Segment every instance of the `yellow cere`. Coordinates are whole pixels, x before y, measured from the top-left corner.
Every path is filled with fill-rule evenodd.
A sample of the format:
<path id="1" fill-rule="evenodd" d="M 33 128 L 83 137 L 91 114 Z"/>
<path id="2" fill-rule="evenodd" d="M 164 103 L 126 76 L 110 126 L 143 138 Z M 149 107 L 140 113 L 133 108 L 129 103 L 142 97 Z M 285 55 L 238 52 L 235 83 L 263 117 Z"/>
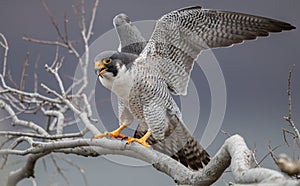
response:
<path id="1" fill-rule="evenodd" d="M 101 62 L 97 61 L 96 61 L 95 66 L 96 67 L 100 68 L 98 69 L 105 68 L 105 67 Z"/>

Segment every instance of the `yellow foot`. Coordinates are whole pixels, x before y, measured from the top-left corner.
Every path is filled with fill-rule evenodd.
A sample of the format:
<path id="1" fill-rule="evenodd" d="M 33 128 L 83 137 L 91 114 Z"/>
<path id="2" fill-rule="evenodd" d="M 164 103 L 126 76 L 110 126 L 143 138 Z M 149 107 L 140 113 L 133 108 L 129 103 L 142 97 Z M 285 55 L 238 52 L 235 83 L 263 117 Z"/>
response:
<path id="1" fill-rule="evenodd" d="M 94 138 L 95 139 L 106 137 L 119 138 L 125 139 L 126 137 L 126 136 L 120 133 L 124 128 L 126 128 L 127 125 L 124 124 L 122 125 L 117 129 L 111 132 L 106 132 L 99 134 L 95 135 Z"/>
<path id="2" fill-rule="evenodd" d="M 139 139 L 137 138 L 133 138 L 129 137 L 126 139 L 128 143 L 129 144 L 133 142 L 137 142 L 146 147 L 150 147 L 150 144 L 147 142 L 145 141 L 150 137 L 151 133 L 149 130 L 143 137 Z"/>

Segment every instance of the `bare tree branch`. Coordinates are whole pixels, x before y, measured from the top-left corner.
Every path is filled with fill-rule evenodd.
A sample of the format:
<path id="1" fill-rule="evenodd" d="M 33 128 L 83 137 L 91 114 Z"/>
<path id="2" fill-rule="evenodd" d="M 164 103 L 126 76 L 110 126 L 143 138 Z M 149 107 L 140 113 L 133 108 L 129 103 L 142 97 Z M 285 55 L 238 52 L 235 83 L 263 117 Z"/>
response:
<path id="1" fill-rule="evenodd" d="M 5 110 L 11 117 L 12 115 L 12 125 L 17 125 L 26 127 L 35 131 L 40 134 L 47 135 L 49 134 L 41 127 L 34 123 L 30 121 L 26 121 L 18 119 L 18 118 L 12 108 L 7 104 L 1 100 L 0 101 L 0 108 Z"/>
<path id="2" fill-rule="evenodd" d="M 2 33 L 0 33 L 0 36 L 3 41 L 4 42 L 0 42 L 1 47 L 3 47 L 5 49 L 4 54 L 3 65 L 3 69 L 2 74 L 3 78 L 5 78 L 6 72 L 7 59 L 9 47 L 8 48 L 8 43 L 6 39 Z"/>
<path id="3" fill-rule="evenodd" d="M 0 135 L 9 136 L 25 136 L 35 138 L 42 139 L 46 139 L 53 140 L 67 138 L 72 138 L 83 137 L 85 133 L 86 135 L 87 130 L 83 130 L 83 131 L 76 133 L 68 133 L 52 135 L 42 135 L 34 133 L 19 132 L 11 131 L 0 131 Z"/>
<path id="4" fill-rule="evenodd" d="M 92 33 L 94 23 L 97 10 L 99 4 L 99 0 L 96 0 L 94 6 L 93 5 L 92 15 L 89 25 L 88 31 L 86 35 L 87 35 L 87 39 L 88 41 L 93 34 L 93 31 Z"/>
<path id="5" fill-rule="evenodd" d="M 49 9 L 48 6 L 44 0 L 41 0 L 42 4 L 44 7 L 50 18 L 51 22 L 57 33 L 57 34 L 62 41 L 66 44 L 68 42 L 64 36 L 63 36 L 61 32 L 58 24 L 56 20 Z"/>
<path id="6" fill-rule="evenodd" d="M 68 48 L 68 45 L 65 44 L 58 41 L 50 41 L 38 39 L 27 37 L 29 36 L 23 36 L 22 38 L 23 40 L 39 44 L 52 45 L 58 46 L 66 48 Z"/>
<path id="7" fill-rule="evenodd" d="M 29 61 L 29 52 L 27 52 L 26 55 L 24 62 L 23 68 L 20 81 L 19 89 L 22 91 L 24 90 L 25 85 L 25 81 L 26 71 Z"/>
<path id="8" fill-rule="evenodd" d="M 66 96 L 64 87 L 63 82 L 61 79 L 59 74 L 58 73 L 58 69 L 59 69 L 58 67 L 54 69 L 51 67 L 50 68 L 47 64 L 45 65 L 46 71 L 48 71 L 54 75 L 57 82 L 59 86 L 61 93 L 62 97 L 65 97 Z"/>
<path id="9" fill-rule="evenodd" d="M 54 157 L 53 156 L 52 154 L 51 157 L 52 161 L 55 166 L 57 171 L 62 177 L 65 181 L 67 185 L 71 185 L 70 184 L 69 180 L 60 167 L 57 163 Z"/>
<path id="10" fill-rule="evenodd" d="M 9 176 L 7 182 L 7 186 L 13 186 L 17 185 L 17 183 L 21 180 L 25 178 L 34 177 L 34 167 L 37 160 L 43 156 L 49 153 L 45 152 L 44 153 L 38 154 L 33 154 L 28 157 L 26 162 L 24 166 L 20 168 L 15 171 L 12 171 Z"/>
<path id="11" fill-rule="evenodd" d="M 295 63 L 290 70 L 289 72 L 288 79 L 288 87 L 287 91 L 288 97 L 288 115 L 286 116 L 284 116 L 284 118 L 289 124 L 293 129 L 294 130 L 294 134 L 295 138 L 300 139 L 300 136 L 299 131 L 296 127 L 294 122 L 292 118 L 292 103 L 291 86 L 291 82 L 293 69 L 295 68 Z"/>
<path id="12" fill-rule="evenodd" d="M 40 101 L 40 102 L 45 101 L 53 103 L 62 103 L 59 100 L 50 98 L 42 95 L 38 93 L 33 93 L 17 90 L 19 89 L 12 88 L 6 85 L 6 84 L 2 75 L 0 75 L 0 79 L 4 90 L 2 90 L 6 92 L 4 93 L 12 93 L 28 97 L 29 98 L 33 98 L 29 100 L 31 103 L 35 103 L 39 102 L 39 100 L 37 100 L 37 98 L 41 100 Z"/>
<path id="13" fill-rule="evenodd" d="M 242 137 L 238 135 L 234 135 L 226 140 L 224 144 L 218 152 L 204 168 L 199 171 L 192 171 L 177 161 L 166 155 L 160 153 L 149 148 L 146 148 L 138 144 L 131 144 L 129 145 L 124 142 L 115 140 L 103 139 L 94 140 L 84 139 L 69 140 L 50 142 L 34 142 L 32 147 L 26 150 L 0 150 L 0 154 L 7 154 L 11 153 L 24 155 L 29 154 L 36 154 L 38 155 L 43 152 L 57 152 L 70 153 L 88 156 L 97 156 L 109 154 L 118 154 L 133 157 L 147 162 L 154 165 L 153 166 L 158 170 L 170 176 L 178 185 L 210 185 L 218 179 L 229 165 L 231 165 L 231 169 L 236 183 L 243 184 L 255 183 L 257 184 L 262 183 L 262 185 L 268 183 L 285 183 L 289 185 L 296 185 L 300 182 L 286 178 L 280 173 L 273 170 L 262 168 L 251 168 L 252 160 L 251 151 L 249 150 Z"/>
<path id="14" fill-rule="evenodd" d="M 73 167 L 75 167 L 77 170 L 78 168 L 78 170 L 82 176 L 84 180 L 85 185 L 88 185 L 88 181 L 86 176 L 85 171 L 82 167 L 71 160 L 67 158 L 61 157 L 59 157 L 55 155 L 52 155 L 62 160 Z"/>

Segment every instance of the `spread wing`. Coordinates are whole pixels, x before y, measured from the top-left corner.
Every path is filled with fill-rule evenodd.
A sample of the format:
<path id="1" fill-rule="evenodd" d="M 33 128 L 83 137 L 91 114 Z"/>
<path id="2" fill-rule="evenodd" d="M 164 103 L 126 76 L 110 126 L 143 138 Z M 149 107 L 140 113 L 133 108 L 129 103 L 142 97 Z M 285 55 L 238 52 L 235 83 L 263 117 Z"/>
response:
<path id="1" fill-rule="evenodd" d="M 126 14 L 122 13 L 118 15 L 113 19 L 113 23 L 118 35 L 120 43 L 119 50 L 122 52 L 131 53 L 139 55 L 142 51 L 146 45 L 146 41 L 140 32 L 135 25 L 132 24 L 129 18 Z"/>
<path id="2" fill-rule="evenodd" d="M 202 50 L 209 48 L 224 47 L 239 43 L 245 40 L 251 40 L 256 38 L 259 36 L 268 36 L 268 32 L 280 32 L 284 30 L 290 30 L 295 28 L 295 27 L 287 23 L 267 18 L 239 13 L 215 10 L 202 9 L 200 6 L 194 7 L 186 8 L 171 12 L 165 15 L 157 21 L 154 31 L 148 43 L 140 56 L 146 60 L 152 62 L 159 68 L 167 83 L 171 92 L 180 95 L 185 95 L 187 90 L 187 86 L 193 64 L 195 60 Z"/>

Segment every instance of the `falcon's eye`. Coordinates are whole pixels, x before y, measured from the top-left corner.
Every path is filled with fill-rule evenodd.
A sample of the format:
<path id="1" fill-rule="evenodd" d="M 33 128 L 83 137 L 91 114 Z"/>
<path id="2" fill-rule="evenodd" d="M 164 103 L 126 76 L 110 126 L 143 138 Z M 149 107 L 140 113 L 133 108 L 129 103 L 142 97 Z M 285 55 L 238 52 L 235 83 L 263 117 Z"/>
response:
<path id="1" fill-rule="evenodd" d="M 112 58 L 107 59 L 109 60 L 104 59 L 102 60 L 103 64 L 108 64 L 112 62 Z"/>

